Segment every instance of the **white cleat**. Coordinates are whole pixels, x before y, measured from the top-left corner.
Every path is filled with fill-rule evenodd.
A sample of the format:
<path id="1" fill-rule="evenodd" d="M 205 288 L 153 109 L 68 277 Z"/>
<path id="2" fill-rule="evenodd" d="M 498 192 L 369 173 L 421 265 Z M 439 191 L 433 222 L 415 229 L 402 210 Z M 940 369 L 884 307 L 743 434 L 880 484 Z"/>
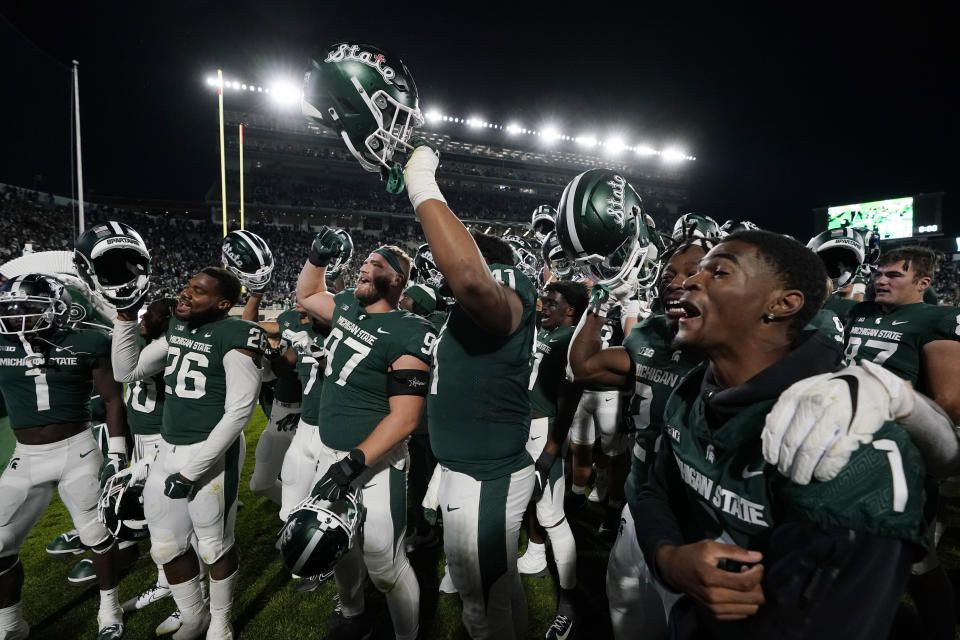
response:
<path id="1" fill-rule="evenodd" d="M 25 640 L 29 637 L 30 627 L 22 616 L 12 628 L 8 628 L 0 629 L 0 640 Z"/>
<path id="2" fill-rule="evenodd" d="M 156 627 L 155 634 L 158 636 L 170 634 L 174 633 L 179 630 L 182 624 L 182 613 L 178 610 L 176 610 Z"/>
<path id="3" fill-rule="evenodd" d="M 439 592 L 446 594 L 454 594 L 458 593 L 458 590 L 454 584 L 448 570 L 446 570 L 442 579 L 439 585 Z"/>
<path id="4" fill-rule="evenodd" d="M 211 617 L 208 611 L 204 611 L 201 617 L 191 619 L 186 616 L 182 616 L 182 623 L 180 628 L 173 636 L 173 640 L 198 640 L 202 638 L 210 625 Z"/>
<path id="5" fill-rule="evenodd" d="M 524 554 L 517 559 L 517 569 L 521 576 L 532 577 L 544 577 L 548 574 L 548 570 L 545 545 L 535 545 L 530 544 Z"/>
<path id="6" fill-rule="evenodd" d="M 206 640 L 234 640 L 234 636 L 232 627 L 228 620 L 212 618 L 206 637 Z"/>
<path id="7" fill-rule="evenodd" d="M 128 612 L 139 610 L 144 608 L 158 601 L 171 596 L 172 593 L 169 587 L 164 587 L 154 584 L 137 596 L 128 600 L 122 604 L 123 611 Z"/>

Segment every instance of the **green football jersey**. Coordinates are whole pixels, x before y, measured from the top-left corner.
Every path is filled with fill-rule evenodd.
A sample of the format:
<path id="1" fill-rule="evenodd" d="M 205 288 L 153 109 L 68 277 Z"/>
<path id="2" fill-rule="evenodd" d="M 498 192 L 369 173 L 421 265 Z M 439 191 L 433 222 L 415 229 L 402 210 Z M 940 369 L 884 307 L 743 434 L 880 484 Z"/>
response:
<path id="1" fill-rule="evenodd" d="M 426 316 L 425 318 L 434 328 L 437 333 L 441 331 L 449 316 L 449 313 L 445 311 L 434 311 Z"/>
<path id="2" fill-rule="evenodd" d="M 825 308 L 821 308 L 810 322 L 805 328 L 819 331 L 841 345 L 844 343 L 844 325 L 836 312 L 830 309 Z"/>
<path id="3" fill-rule="evenodd" d="M 204 440 L 223 416 L 226 391 L 226 378 L 223 359 L 231 350 L 239 349 L 262 353 L 266 344 L 265 332 L 257 324 L 235 317 L 226 317 L 192 329 L 184 322 L 173 318 L 167 330 L 168 351 L 164 374 L 165 398 L 162 433 L 165 441 L 175 445 L 193 444 Z"/>
<path id="4" fill-rule="evenodd" d="M 385 313 L 368 313 L 355 297 L 353 289 L 348 289 L 334 296 L 335 307 L 330 332 L 325 342 L 326 360 L 325 377 L 320 400 L 320 438 L 325 445 L 335 450 L 348 451 L 360 445 L 390 412 L 388 392 L 388 371 L 394 361 L 405 355 L 411 355 L 429 364 L 431 350 L 436 337 L 433 328 L 422 318 L 406 311 L 396 310 Z"/>
<path id="5" fill-rule="evenodd" d="M 650 466 L 654 459 L 658 441 L 662 433 L 664 412 L 668 398 L 683 376 L 703 360 L 697 355 L 672 348 L 673 332 L 667 327 L 664 315 L 652 315 L 635 325 L 624 341 L 623 345 L 630 357 L 633 366 L 634 392 L 630 406 L 630 412 L 636 429 L 630 469 L 624 489 L 627 502 L 634 508 L 641 487 L 646 483 Z"/>
<path id="6" fill-rule="evenodd" d="M 445 467 L 482 481 L 504 476 L 530 465 L 532 461 L 525 448 L 528 437 L 531 412 L 528 386 L 530 379 L 530 360 L 536 332 L 536 289 L 527 276 L 513 266 L 494 264 L 490 266 L 495 280 L 516 291 L 523 305 L 523 314 L 517 329 L 508 336 L 492 335 L 479 326 L 458 306 L 454 307 L 436 342 L 428 407 L 430 441 L 435 456 Z"/>
<path id="7" fill-rule="evenodd" d="M 624 338 L 622 311 L 622 306 L 617 304 L 609 310 L 600 333 L 601 342 L 604 349 L 612 347 L 622 346 Z M 614 386 L 601 384 L 595 384 L 588 387 L 589 390 L 605 390 L 603 391 L 617 390 L 618 388 Z"/>
<path id="8" fill-rule="evenodd" d="M 847 465 L 829 482 L 794 483 L 763 460 L 761 437 L 765 419 L 777 398 L 752 402 L 730 415 L 718 429 L 709 427 L 703 387 L 705 362 L 685 377 L 668 401 L 665 417 L 665 435 L 662 446 L 669 447 L 667 458 L 676 466 L 667 473 L 683 484 L 680 495 L 669 496 L 688 542 L 721 538 L 747 549 L 763 551 L 775 526 L 792 520 L 851 529 L 880 536 L 896 538 L 927 546 L 927 537 L 923 517 L 925 466 L 921 455 L 902 428 L 890 421 L 875 433 L 873 442 L 854 451 Z"/>
<path id="9" fill-rule="evenodd" d="M 846 357 L 848 362 L 857 362 L 867 359 L 882 366 L 909 381 L 918 388 L 922 379 L 921 364 L 923 347 L 930 342 L 940 340 L 960 340 L 960 308 L 932 306 L 922 302 L 895 307 L 888 313 L 884 313 L 880 305 L 874 302 L 864 302 L 857 305 L 851 312 L 851 324 L 847 327 L 846 346 Z"/>
<path id="10" fill-rule="evenodd" d="M 37 340 L 37 348 L 15 335 L 0 335 L 0 390 L 4 397 L 12 428 L 16 429 L 59 423 L 83 423 L 91 420 L 90 399 L 94 387 L 91 373 L 100 357 L 110 358 L 110 338 L 105 332 L 94 329 L 77 329 L 63 328 L 48 336 L 49 344 Z"/>
<path id="11" fill-rule="evenodd" d="M 850 314 L 851 310 L 858 304 L 858 301 L 841 297 L 837 295 L 831 295 L 825 301 L 823 307 L 824 310 L 832 311 L 840 319 L 844 326 L 849 322 Z"/>
<path id="12" fill-rule="evenodd" d="M 135 435 L 154 435 L 162 432 L 163 412 L 165 393 L 162 372 L 153 376 L 127 384 L 125 390 L 125 404 L 127 408 L 127 418 L 131 433 Z M 141 334 L 138 338 L 138 344 L 141 350 L 148 344 L 146 340 Z"/>
<path id="13" fill-rule="evenodd" d="M 934 288 L 931 286 L 924 290 L 923 295 L 923 302 L 927 304 L 936 306 L 939 305 L 939 299 L 937 294 Z"/>
<path id="14" fill-rule="evenodd" d="M 557 399 L 560 386 L 565 378 L 568 348 L 574 331 L 574 327 L 560 326 L 551 331 L 541 328 L 538 333 L 535 348 L 531 362 L 531 375 L 528 387 L 532 412 L 542 417 L 555 417 L 557 413 Z"/>
<path id="15" fill-rule="evenodd" d="M 278 377 L 274 392 L 274 400 L 285 403 L 296 403 L 301 402 L 302 389 L 301 384 L 296 372 L 291 372 L 289 376 Z M 283 312 L 276 318 L 281 335 L 286 330 L 299 331 L 301 327 L 308 326 L 301 323 L 302 314 L 295 310 L 291 309 Z"/>
<path id="16" fill-rule="evenodd" d="M 301 409 L 301 419 L 307 424 L 315 426 L 319 425 L 319 409 L 324 377 L 324 368 L 321 364 L 324 343 L 329 333 L 329 328 L 319 327 L 313 323 L 299 325 L 295 333 L 299 339 L 301 333 L 305 334 L 310 340 L 310 346 L 307 351 L 299 352 L 296 367 L 297 376 L 302 388 Z"/>

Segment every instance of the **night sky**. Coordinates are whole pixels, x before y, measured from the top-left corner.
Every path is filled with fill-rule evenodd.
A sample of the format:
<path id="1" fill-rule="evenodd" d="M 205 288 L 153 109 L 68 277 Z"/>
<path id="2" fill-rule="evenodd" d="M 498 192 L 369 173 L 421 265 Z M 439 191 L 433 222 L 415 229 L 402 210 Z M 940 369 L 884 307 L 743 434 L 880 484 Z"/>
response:
<path id="1" fill-rule="evenodd" d="M 615 131 L 628 132 L 628 143 L 649 142 L 658 148 L 677 145 L 698 158 L 691 170 L 691 209 L 722 219 L 746 217 L 776 230 L 804 235 L 812 229 L 811 208 L 945 190 L 944 219 L 953 211 L 960 171 L 956 153 L 960 130 L 956 17 L 945 9 L 912 7 L 897 13 L 879 13 L 874 4 L 811 3 L 802 11 L 722 3 L 646 8 L 647 3 L 580 3 L 581 9 L 561 8 L 563 4 L 420 3 L 316 2 L 301 5 L 278 2 L 200 2 L 189 3 L 80 3 L 58 10 L 38 1 L 1 10 L 0 61 L 2 65 L 0 181 L 69 193 L 68 71 L 71 58 L 79 59 L 85 184 L 88 193 L 199 201 L 218 173 L 215 94 L 203 82 L 206 73 L 219 67 L 260 83 L 277 74 L 299 81 L 310 51 L 332 41 L 349 40 L 373 43 L 402 57 L 415 76 L 423 106 L 504 123 L 515 119 L 534 127 L 550 120 L 571 136 L 590 130 L 602 138 Z"/>

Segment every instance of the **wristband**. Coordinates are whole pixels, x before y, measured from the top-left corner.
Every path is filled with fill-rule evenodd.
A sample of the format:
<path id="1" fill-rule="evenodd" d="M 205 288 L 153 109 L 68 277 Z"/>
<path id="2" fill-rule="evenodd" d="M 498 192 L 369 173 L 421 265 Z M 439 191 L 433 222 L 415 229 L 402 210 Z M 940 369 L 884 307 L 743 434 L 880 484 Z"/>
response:
<path id="1" fill-rule="evenodd" d="M 433 150 L 426 146 L 421 146 L 414 150 L 409 159 L 404 170 L 404 178 L 409 198 L 415 210 L 425 201 L 431 199 L 435 199 L 447 204 L 441 192 L 435 178 L 435 173 L 439 163 L 439 158 Z"/>
<path id="2" fill-rule="evenodd" d="M 126 438 L 122 436 L 110 436 L 108 439 L 108 453 L 127 455 L 127 447 Z"/>

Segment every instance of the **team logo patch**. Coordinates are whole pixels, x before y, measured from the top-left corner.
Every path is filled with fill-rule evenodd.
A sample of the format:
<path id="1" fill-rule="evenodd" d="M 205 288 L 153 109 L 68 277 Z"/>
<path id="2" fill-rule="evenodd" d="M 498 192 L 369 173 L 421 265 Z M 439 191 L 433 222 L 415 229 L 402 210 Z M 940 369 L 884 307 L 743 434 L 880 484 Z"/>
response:
<path id="1" fill-rule="evenodd" d="M 82 321 L 87 315 L 87 310 L 81 305 L 77 303 L 71 303 L 69 311 L 69 321 L 73 323 Z"/>

